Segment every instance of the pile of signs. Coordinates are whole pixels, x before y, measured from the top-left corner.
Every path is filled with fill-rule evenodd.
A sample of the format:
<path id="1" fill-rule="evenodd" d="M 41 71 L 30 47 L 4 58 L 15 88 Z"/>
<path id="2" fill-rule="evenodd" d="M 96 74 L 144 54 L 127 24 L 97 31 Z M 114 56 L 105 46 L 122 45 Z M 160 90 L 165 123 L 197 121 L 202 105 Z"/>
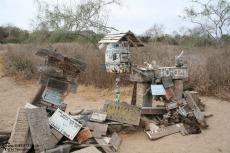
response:
<path id="1" fill-rule="evenodd" d="M 30 104 L 28 102 L 23 108 L 19 108 L 17 114 L 14 126 L 12 132 L 4 131 L 0 131 L 0 142 L 4 148 L 4 152 L 31 153 L 67 153 L 71 152 L 78 153 L 102 153 L 100 152 L 110 153 L 118 151 L 120 145 L 122 140 L 117 133 L 121 131 L 131 132 L 144 127 L 145 131 L 150 139 L 153 140 L 175 133 L 188 134 L 200 133 L 202 128 L 207 128 L 204 112 L 203 114 L 204 106 L 199 99 L 198 93 L 189 91 L 184 91 L 183 86 L 183 79 L 187 77 L 187 73 L 186 68 L 182 67 L 162 68 L 153 69 L 133 68 L 136 73 L 131 75 L 134 85 L 134 92 L 131 104 L 125 102 L 115 103 L 112 101 L 106 101 L 102 109 L 94 110 L 77 110 L 69 113 L 65 113 L 66 105 L 63 99 L 71 92 L 76 92 L 77 86 L 76 80 L 80 73 L 85 69 L 86 65 L 81 61 L 64 56 L 54 51 L 43 49 L 36 53 L 45 59 L 45 64 L 39 67 L 40 75 L 39 82 L 42 86 Z M 140 101 L 138 98 L 139 92 L 143 93 Z M 151 90 L 151 99 L 147 96 Z M 141 102 L 142 106 L 138 106 L 137 102 Z M 139 85 L 145 87 L 140 90 Z"/>
<path id="2" fill-rule="evenodd" d="M 142 107 L 141 114 L 146 116 L 143 119 L 143 123 L 145 127 L 146 132 L 150 139 L 154 140 L 171 134 L 181 132 L 183 135 L 188 134 L 193 134 L 200 133 L 202 128 L 207 128 L 208 126 L 205 119 L 204 111 L 205 105 L 201 101 L 197 92 L 191 91 L 186 91 L 184 88 L 184 83 L 188 78 L 188 70 L 181 59 L 183 52 L 176 58 L 176 63 L 174 67 L 160 67 L 155 64 L 147 64 L 144 66 L 137 66 L 132 68 L 132 73 L 130 76 L 130 81 L 134 82 L 134 87 L 132 100 L 132 104 Z"/>

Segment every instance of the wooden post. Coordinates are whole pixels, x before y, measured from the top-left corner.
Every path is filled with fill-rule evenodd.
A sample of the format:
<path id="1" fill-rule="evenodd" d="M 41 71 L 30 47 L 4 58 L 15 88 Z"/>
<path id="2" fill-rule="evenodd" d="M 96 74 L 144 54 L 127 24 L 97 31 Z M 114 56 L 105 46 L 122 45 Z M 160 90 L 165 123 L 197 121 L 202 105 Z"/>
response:
<path id="1" fill-rule="evenodd" d="M 137 83 L 137 106 L 146 107 L 152 107 L 152 97 L 151 93 L 149 89 L 150 89 L 150 84 L 148 83 Z"/>
<path id="2" fill-rule="evenodd" d="M 136 105 L 137 97 L 137 82 L 134 82 L 133 91 L 132 96 L 131 105 Z"/>
<path id="3" fill-rule="evenodd" d="M 174 80 L 174 89 L 175 99 L 179 100 L 180 99 L 182 98 L 183 90 L 183 80 Z"/>
<path id="4" fill-rule="evenodd" d="M 115 103 L 120 103 L 120 78 L 117 76 L 119 75 L 117 75 L 115 83 Z"/>

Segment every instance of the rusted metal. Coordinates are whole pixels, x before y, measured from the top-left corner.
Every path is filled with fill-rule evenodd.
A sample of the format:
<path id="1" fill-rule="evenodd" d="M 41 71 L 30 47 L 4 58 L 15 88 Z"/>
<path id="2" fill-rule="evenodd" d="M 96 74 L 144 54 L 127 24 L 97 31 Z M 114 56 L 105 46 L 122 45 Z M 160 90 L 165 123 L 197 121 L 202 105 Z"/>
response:
<path id="1" fill-rule="evenodd" d="M 80 144 L 84 142 L 90 138 L 92 137 L 92 135 L 89 128 L 85 127 L 87 128 L 85 128 L 78 133 L 77 138 L 78 143 Z"/>

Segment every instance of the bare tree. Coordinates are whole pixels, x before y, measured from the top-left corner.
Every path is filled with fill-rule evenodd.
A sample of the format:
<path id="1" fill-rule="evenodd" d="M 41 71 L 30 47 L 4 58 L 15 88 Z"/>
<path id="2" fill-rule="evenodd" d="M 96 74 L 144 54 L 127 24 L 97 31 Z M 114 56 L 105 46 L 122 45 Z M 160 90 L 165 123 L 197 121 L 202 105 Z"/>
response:
<path id="1" fill-rule="evenodd" d="M 220 42 L 221 39 L 223 35 L 228 33 L 229 29 L 230 21 L 230 4 L 229 0 L 206 0 L 204 3 L 204 0 L 192 0 L 192 4 L 194 4 L 189 8 L 185 8 L 185 14 L 182 18 L 187 19 L 193 23 L 194 23 L 200 26 L 204 32 L 211 36 L 212 38 L 218 42 Z"/>
<path id="2" fill-rule="evenodd" d="M 38 29 L 58 30 L 67 31 L 71 31 L 80 34 L 80 32 L 85 31 L 104 32 L 108 32 L 115 29 L 112 27 L 107 26 L 107 22 L 108 12 L 106 12 L 107 6 L 114 4 L 119 5 L 121 0 L 84 0 L 80 1 L 76 0 L 51 0 L 47 1 L 43 0 L 35 0 L 38 7 L 38 13 L 35 21 L 35 27 Z"/>
<path id="3" fill-rule="evenodd" d="M 156 38 L 162 36 L 164 33 L 164 26 L 159 24 L 154 24 L 152 27 L 145 31 L 143 35 L 151 38 Z"/>

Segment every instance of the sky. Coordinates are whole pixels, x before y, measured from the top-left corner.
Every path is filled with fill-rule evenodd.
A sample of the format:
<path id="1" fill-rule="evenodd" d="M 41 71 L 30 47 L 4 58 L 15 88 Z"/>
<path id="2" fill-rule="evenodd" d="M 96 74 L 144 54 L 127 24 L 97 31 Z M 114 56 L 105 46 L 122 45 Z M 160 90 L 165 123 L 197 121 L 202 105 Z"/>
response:
<path id="1" fill-rule="evenodd" d="M 185 21 L 178 16 L 182 15 L 184 8 L 190 5 L 188 0 L 122 0 L 121 6 L 116 6 L 114 5 L 107 9 L 109 13 L 108 24 L 110 26 L 112 26 L 121 31 L 125 32 L 130 30 L 137 34 L 142 34 L 148 29 L 155 24 L 163 25 L 165 33 L 171 33 L 176 30 L 178 31 L 180 27 L 193 27 L 188 21 Z M 0 0 L 0 25 L 12 24 L 24 29 L 32 30 L 32 21 L 35 16 L 36 12 L 36 7 L 34 4 L 34 0 Z"/>

